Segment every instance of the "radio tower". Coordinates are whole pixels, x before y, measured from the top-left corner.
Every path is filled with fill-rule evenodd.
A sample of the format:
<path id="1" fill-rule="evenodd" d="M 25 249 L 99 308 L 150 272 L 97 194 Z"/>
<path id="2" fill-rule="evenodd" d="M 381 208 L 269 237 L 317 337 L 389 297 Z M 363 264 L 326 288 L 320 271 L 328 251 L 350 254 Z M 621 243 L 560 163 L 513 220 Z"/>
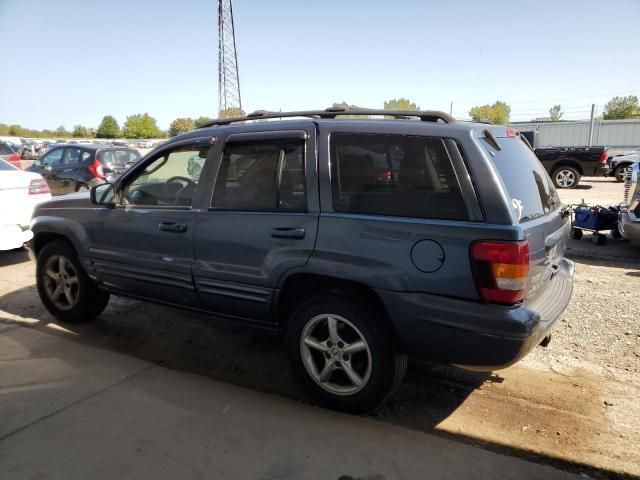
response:
<path id="1" fill-rule="evenodd" d="M 219 103 L 218 110 L 218 116 L 222 116 L 231 109 L 238 109 L 237 112 L 231 112 L 232 116 L 240 115 L 242 110 L 239 78 L 234 23 L 233 17 L 232 0 L 219 0 L 218 17 L 219 39 L 218 70 L 219 75 L 218 90 Z"/>

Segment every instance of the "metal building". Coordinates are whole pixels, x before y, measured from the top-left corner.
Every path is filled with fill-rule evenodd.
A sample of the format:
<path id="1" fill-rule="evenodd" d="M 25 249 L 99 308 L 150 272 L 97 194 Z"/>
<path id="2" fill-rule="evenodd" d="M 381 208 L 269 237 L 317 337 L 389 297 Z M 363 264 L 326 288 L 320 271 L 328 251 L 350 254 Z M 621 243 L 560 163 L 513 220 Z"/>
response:
<path id="1" fill-rule="evenodd" d="M 585 146 L 589 144 L 589 131 L 590 121 L 543 122 L 516 122 L 511 125 L 521 131 L 537 131 L 536 146 Z M 640 150 L 640 118 L 630 120 L 595 120 L 591 145 L 606 146 L 613 151 L 619 151 Z"/>

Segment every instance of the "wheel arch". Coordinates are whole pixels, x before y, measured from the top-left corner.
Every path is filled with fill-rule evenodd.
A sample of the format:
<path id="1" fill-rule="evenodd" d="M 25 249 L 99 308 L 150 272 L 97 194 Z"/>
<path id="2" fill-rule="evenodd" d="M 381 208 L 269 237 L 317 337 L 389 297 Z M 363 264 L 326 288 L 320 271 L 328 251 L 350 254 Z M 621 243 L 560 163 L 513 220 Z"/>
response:
<path id="1" fill-rule="evenodd" d="M 571 167 L 577 170 L 581 176 L 584 174 L 584 170 L 582 168 L 580 164 L 577 160 L 570 158 L 566 158 L 560 160 L 555 163 L 551 169 L 551 174 L 553 175 L 559 169 L 563 167 Z"/>
<path id="2" fill-rule="evenodd" d="M 61 238 L 69 242 L 81 258 L 89 256 L 89 238 L 83 227 L 79 224 L 70 220 L 57 217 L 37 217 L 33 219 L 31 226 L 34 236 L 32 242 L 32 248 L 36 256 L 41 249 L 48 243 L 54 240 Z"/>
<path id="3" fill-rule="evenodd" d="M 393 331 L 393 325 L 389 318 L 386 306 L 373 288 L 361 282 L 329 275 L 314 273 L 299 272 L 290 274 L 282 281 L 274 303 L 274 316 L 277 320 L 280 328 L 285 328 L 289 318 L 296 306 L 302 299 L 307 298 L 314 292 L 323 291 L 333 292 L 343 298 L 354 298 L 367 303 L 382 314 L 389 326 Z"/>

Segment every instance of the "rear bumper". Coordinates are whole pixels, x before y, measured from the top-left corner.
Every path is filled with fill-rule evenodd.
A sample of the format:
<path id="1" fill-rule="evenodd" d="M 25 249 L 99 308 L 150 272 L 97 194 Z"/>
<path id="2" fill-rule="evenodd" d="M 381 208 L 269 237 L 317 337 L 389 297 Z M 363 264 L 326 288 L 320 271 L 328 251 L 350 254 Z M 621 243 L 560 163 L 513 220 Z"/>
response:
<path id="1" fill-rule="evenodd" d="M 509 307 L 419 293 L 406 293 L 382 291 L 378 292 L 388 311 L 392 312 L 391 320 L 402 348 L 411 356 L 423 358 L 442 363 L 454 364 L 472 370 L 494 370 L 508 367 L 523 357 L 549 335 L 553 324 L 560 316 L 570 301 L 573 285 L 574 263 L 564 258 L 556 274 L 546 289 L 532 301 L 518 306 Z"/>
<path id="2" fill-rule="evenodd" d="M 605 176 L 609 174 L 610 168 L 608 165 L 599 165 L 595 167 L 583 167 L 583 176 L 592 176 L 594 177 Z"/>

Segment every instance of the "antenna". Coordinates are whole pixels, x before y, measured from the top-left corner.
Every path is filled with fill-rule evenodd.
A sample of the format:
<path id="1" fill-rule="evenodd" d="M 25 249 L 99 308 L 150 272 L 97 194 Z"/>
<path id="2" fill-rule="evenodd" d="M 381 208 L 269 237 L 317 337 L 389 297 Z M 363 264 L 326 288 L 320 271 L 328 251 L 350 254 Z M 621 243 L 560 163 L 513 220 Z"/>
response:
<path id="1" fill-rule="evenodd" d="M 242 109 L 236 45 L 232 3 L 232 0 L 219 0 L 218 13 L 219 50 L 218 55 L 218 72 L 219 76 L 218 83 L 218 117 L 229 116 L 242 116 Z"/>

